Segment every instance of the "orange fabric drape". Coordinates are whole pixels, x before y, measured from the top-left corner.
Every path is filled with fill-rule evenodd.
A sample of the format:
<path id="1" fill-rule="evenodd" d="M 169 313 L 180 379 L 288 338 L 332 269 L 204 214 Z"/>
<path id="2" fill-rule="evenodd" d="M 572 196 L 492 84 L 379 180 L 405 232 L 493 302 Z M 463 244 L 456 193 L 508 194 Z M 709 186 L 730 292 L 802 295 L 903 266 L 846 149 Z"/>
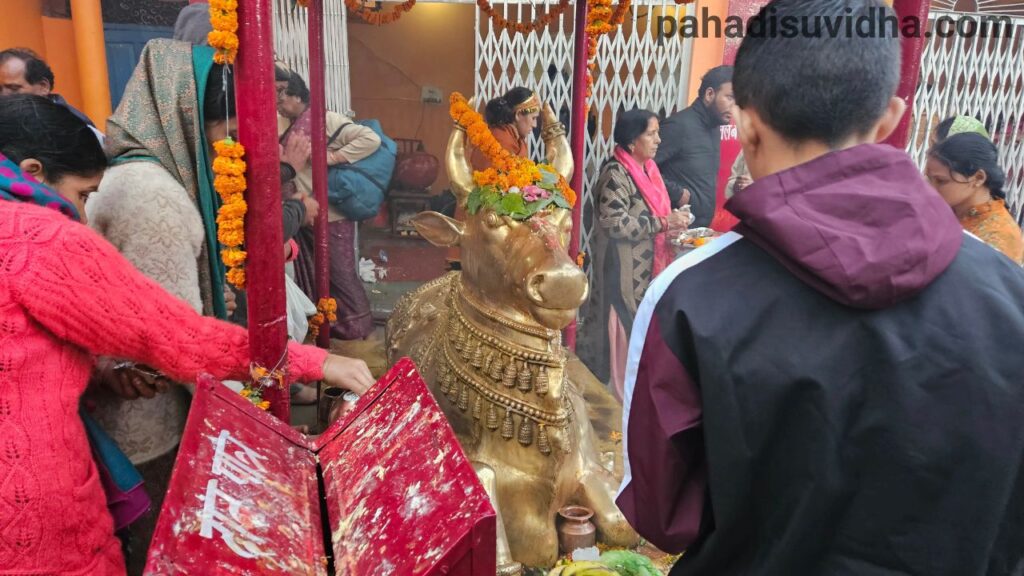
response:
<path id="1" fill-rule="evenodd" d="M 524 157 L 528 157 L 528 147 L 526 141 L 519 137 L 518 133 L 515 127 L 511 125 L 504 125 L 506 126 L 491 127 L 492 133 L 497 141 L 501 144 L 504 149 L 517 156 Z M 476 171 L 482 171 L 491 166 L 490 160 L 478 149 L 473 148 L 470 159 L 471 166 Z"/>

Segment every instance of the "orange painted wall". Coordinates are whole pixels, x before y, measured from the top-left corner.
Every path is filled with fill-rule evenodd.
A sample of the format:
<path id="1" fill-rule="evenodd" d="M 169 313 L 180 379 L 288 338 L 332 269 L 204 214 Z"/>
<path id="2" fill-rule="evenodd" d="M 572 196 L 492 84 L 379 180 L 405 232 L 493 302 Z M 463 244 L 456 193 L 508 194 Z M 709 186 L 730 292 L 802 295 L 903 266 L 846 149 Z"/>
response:
<path id="1" fill-rule="evenodd" d="M 83 107 L 75 45 L 75 37 L 71 20 L 43 17 L 42 25 L 46 49 L 46 59 L 54 73 L 55 79 L 55 91 L 65 98 L 71 105 L 79 109 Z"/>
<path id="2" fill-rule="evenodd" d="M 442 168 L 432 189 L 436 194 L 447 186 L 448 180 L 443 167 L 445 147 L 452 125 L 448 112 L 448 95 L 455 90 L 470 96 L 474 85 L 474 52 L 475 4 L 445 4 L 419 3 L 397 22 L 380 27 L 354 23 L 351 17 L 348 26 L 352 107 L 358 119 L 375 118 L 380 120 L 385 133 L 394 138 L 417 138 L 424 141 L 425 149 L 439 158 Z M 442 104 L 426 104 L 421 101 L 421 86 L 434 86 L 442 91 Z M 384 4 L 386 11 L 392 4 Z"/>
<path id="3" fill-rule="evenodd" d="M 42 21 L 41 0 L 2 0 L 2 18 L 0 18 L 0 49 L 11 47 L 24 47 L 32 49 L 41 55 L 45 54 L 45 45 Z"/>
<path id="4" fill-rule="evenodd" d="M 697 96 L 702 77 L 708 70 L 722 64 L 725 51 L 726 37 L 717 37 L 713 35 L 705 38 L 695 38 L 693 42 L 693 49 L 691 59 L 690 75 L 688 87 L 689 96 L 687 101 L 692 102 Z M 707 7 L 709 14 L 718 17 L 723 23 L 728 15 L 728 0 L 696 0 L 694 14 L 699 17 L 702 13 L 702 8 Z"/>
<path id="5" fill-rule="evenodd" d="M 0 20 L 0 49 L 12 47 L 22 47 L 31 49 L 41 56 L 52 68 L 56 81 L 56 91 L 64 97 L 74 106 L 80 108 L 82 102 L 73 30 L 70 19 L 56 19 L 42 16 L 42 2 L 38 0 L 2 0 L 3 16 Z"/>

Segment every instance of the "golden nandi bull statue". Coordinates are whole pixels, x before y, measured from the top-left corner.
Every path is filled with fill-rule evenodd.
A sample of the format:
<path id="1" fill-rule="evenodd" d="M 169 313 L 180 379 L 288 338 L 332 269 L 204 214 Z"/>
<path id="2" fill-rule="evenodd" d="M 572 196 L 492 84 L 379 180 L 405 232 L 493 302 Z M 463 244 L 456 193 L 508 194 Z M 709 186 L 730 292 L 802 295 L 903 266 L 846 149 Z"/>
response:
<path id="1" fill-rule="evenodd" d="M 512 559 L 528 566 L 551 566 L 558 558 L 556 514 L 563 505 L 580 504 L 592 508 L 599 541 L 615 546 L 633 545 L 638 538 L 614 503 L 617 482 L 601 464 L 583 396 L 565 371 L 569 354 L 561 343 L 560 330 L 569 324 L 588 295 L 587 277 L 566 253 L 572 224 L 569 211 L 555 208 L 520 222 L 484 207 L 461 222 L 434 212 L 423 212 L 412 220 L 417 232 L 437 246 L 461 246 L 461 271 L 448 274 L 405 296 L 396 305 L 387 327 L 387 346 L 389 363 L 404 355 L 413 358 L 433 391 L 471 460 L 494 469 L 497 502 Z M 448 142 L 446 162 L 451 183 L 462 207 L 473 187 L 472 171 L 465 157 L 465 131 L 456 125 Z M 563 177 L 570 178 L 573 167 L 564 128 L 546 105 L 543 132 L 548 161 Z M 499 559 L 506 545 L 499 541 Z"/>

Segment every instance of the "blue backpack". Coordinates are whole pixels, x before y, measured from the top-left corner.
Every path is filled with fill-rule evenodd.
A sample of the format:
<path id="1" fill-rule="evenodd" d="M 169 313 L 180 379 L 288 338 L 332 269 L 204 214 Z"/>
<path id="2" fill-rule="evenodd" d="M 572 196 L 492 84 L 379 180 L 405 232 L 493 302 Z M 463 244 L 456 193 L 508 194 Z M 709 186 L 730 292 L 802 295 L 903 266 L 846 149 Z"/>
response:
<path id="1" fill-rule="evenodd" d="M 336 130 L 327 142 L 328 147 L 346 127 L 356 124 L 371 128 L 380 138 L 381 144 L 377 151 L 365 158 L 354 163 L 341 164 L 328 167 L 328 199 L 331 205 L 340 210 L 345 217 L 354 221 L 362 221 L 376 216 L 383 202 L 396 163 L 397 147 L 396 143 L 384 134 L 378 120 L 370 119 L 350 124 L 346 124 Z"/>

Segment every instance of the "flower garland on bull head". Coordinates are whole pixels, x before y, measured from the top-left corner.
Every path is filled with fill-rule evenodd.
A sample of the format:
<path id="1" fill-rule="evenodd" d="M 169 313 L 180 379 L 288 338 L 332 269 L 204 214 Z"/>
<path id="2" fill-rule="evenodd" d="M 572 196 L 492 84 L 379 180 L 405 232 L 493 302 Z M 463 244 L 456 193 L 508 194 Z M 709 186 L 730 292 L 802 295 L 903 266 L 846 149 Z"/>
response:
<path id="1" fill-rule="evenodd" d="M 576 201 L 576 195 L 562 176 L 550 165 L 533 163 L 530 159 L 514 155 L 504 148 L 491 131 L 487 123 L 481 115 L 471 108 L 463 95 L 456 92 L 451 95 L 450 115 L 455 122 L 465 130 L 470 143 L 490 158 L 490 168 L 472 173 L 475 186 L 468 196 L 466 208 L 468 213 L 475 214 L 483 208 L 493 209 L 497 214 L 517 220 L 527 220 L 538 213 L 553 208 L 571 209 Z"/>

